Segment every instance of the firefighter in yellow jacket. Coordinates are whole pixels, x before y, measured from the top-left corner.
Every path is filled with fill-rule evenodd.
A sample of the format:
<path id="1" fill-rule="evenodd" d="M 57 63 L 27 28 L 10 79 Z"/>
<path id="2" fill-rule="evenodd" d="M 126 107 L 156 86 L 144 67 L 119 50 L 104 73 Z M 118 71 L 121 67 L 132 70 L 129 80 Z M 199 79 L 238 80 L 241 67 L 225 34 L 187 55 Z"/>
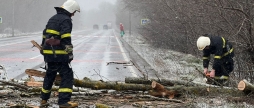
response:
<path id="1" fill-rule="evenodd" d="M 56 14 L 49 19 L 45 29 L 43 31 L 43 37 L 41 46 L 43 47 L 43 50 L 41 50 L 41 54 L 43 54 L 45 63 L 46 71 L 46 73 L 43 84 L 43 87 L 41 91 L 41 106 L 47 106 L 48 104 L 47 102 L 50 97 L 52 86 L 54 81 L 58 71 L 61 77 L 61 83 L 58 90 L 59 94 L 58 100 L 58 104 L 60 108 L 69 107 L 77 107 L 78 105 L 77 103 L 73 102 L 70 101 L 72 93 L 73 83 L 74 78 L 73 75 L 73 71 L 71 67 L 70 63 L 73 59 L 73 55 L 72 51 L 73 47 L 71 40 L 72 22 L 72 21 L 71 17 L 74 16 L 75 12 L 80 12 L 80 7 L 78 3 L 74 0 L 68 0 L 60 7 L 55 7 L 57 14 Z"/>

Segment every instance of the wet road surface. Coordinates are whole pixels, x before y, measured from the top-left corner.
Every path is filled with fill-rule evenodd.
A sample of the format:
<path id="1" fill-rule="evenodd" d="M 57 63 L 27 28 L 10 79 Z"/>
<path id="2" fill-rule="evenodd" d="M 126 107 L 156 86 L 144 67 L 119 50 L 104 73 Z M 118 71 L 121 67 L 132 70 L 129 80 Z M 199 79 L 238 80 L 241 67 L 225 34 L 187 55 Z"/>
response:
<path id="1" fill-rule="evenodd" d="M 75 78 L 80 79 L 87 77 L 94 80 L 115 81 L 124 81 L 124 77 L 133 77 L 142 76 L 140 72 L 133 66 L 121 64 L 115 64 L 111 62 L 130 63 L 129 55 L 123 47 L 121 41 L 118 39 L 121 37 L 116 36 L 114 30 L 83 30 L 85 31 L 72 32 L 72 42 L 74 46 L 74 50 L 73 51 L 74 55 L 74 59 L 71 64 L 73 69 Z M 41 42 L 41 34 L 34 34 L 32 35 L 20 36 L 4 38 L 0 38 L 0 64 L 6 68 L 7 74 L 9 79 L 25 79 L 28 77 L 25 73 L 25 69 L 36 69 L 46 71 L 39 67 L 44 67 L 43 56 L 39 52 L 39 51 L 36 47 L 32 47 L 31 40 L 35 40 L 39 45 Z"/>

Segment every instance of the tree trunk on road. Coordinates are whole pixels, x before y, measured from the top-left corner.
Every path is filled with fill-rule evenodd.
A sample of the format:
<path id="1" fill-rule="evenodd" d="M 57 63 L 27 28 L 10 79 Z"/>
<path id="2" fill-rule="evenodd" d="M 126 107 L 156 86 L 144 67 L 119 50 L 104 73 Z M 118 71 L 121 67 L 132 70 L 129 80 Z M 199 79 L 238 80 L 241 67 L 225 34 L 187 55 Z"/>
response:
<path id="1" fill-rule="evenodd" d="M 162 79 L 146 79 L 138 77 L 126 77 L 125 79 L 125 83 L 129 83 L 140 84 L 149 84 L 149 85 L 154 81 L 155 81 L 165 86 L 172 86 L 177 85 L 192 86 L 204 86 L 204 84 L 200 84 L 189 81 L 182 80 L 178 80 Z"/>
<path id="2" fill-rule="evenodd" d="M 242 92 L 234 88 L 226 87 L 215 86 L 211 85 L 207 86 L 202 85 L 196 86 L 198 85 L 193 86 L 177 85 L 169 87 L 170 86 L 163 86 L 162 84 L 158 83 L 155 81 L 151 83 L 149 84 L 151 85 L 143 84 L 129 84 L 121 82 L 109 82 L 97 81 L 93 81 L 88 78 L 85 78 L 81 80 L 77 79 L 74 79 L 74 86 L 79 87 L 90 88 L 95 90 L 106 89 L 111 89 L 119 91 L 127 90 L 140 91 L 148 91 L 152 94 L 150 95 L 165 97 L 172 98 L 179 94 L 189 94 L 202 96 L 211 95 L 216 95 L 221 94 L 225 95 L 242 96 Z M 45 75 L 45 72 L 43 72 L 36 70 L 31 70 L 28 72 L 30 76 L 31 75 L 42 77 L 46 76 Z M 59 85 L 59 80 L 58 80 L 54 83 L 57 85 Z M 59 79 L 61 78 L 56 78 Z"/>

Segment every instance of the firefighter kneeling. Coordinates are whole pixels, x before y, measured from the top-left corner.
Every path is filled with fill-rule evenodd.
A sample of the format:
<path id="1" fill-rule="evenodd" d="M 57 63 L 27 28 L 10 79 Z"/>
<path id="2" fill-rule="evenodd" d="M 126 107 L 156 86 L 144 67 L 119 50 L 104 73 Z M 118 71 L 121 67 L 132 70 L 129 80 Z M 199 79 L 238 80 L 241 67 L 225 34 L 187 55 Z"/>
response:
<path id="1" fill-rule="evenodd" d="M 203 61 L 204 73 L 208 78 L 209 76 L 207 83 L 215 85 L 226 85 L 226 82 L 227 84 L 229 78 L 229 74 L 233 71 L 234 67 L 234 63 L 233 59 L 234 55 L 233 48 L 229 41 L 219 36 L 205 35 L 204 36 L 200 36 L 197 41 L 197 46 L 199 50 L 203 50 Z M 208 68 L 210 60 L 210 55 L 213 54 L 214 54 L 214 59 L 211 71 L 208 71 Z M 211 79 L 214 79 L 214 81 L 209 80 Z"/>

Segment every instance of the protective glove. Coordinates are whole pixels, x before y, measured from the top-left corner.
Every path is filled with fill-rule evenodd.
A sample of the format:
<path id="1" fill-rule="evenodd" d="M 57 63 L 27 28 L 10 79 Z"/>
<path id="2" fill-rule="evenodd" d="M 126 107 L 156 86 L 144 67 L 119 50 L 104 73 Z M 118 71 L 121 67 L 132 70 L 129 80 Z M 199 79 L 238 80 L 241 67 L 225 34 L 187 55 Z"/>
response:
<path id="1" fill-rule="evenodd" d="M 210 77 L 214 78 L 215 76 L 215 70 L 213 68 L 210 73 Z"/>
<path id="2" fill-rule="evenodd" d="M 65 51 L 68 53 L 72 53 L 73 49 L 73 46 L 71 45 L 65 45 Z"/>
<path id="3" fill-rule="evenodd" d="M 206 68 L 204 68 L 204 73 L 205 75 L 208 74 L 208 69 Z"/>

